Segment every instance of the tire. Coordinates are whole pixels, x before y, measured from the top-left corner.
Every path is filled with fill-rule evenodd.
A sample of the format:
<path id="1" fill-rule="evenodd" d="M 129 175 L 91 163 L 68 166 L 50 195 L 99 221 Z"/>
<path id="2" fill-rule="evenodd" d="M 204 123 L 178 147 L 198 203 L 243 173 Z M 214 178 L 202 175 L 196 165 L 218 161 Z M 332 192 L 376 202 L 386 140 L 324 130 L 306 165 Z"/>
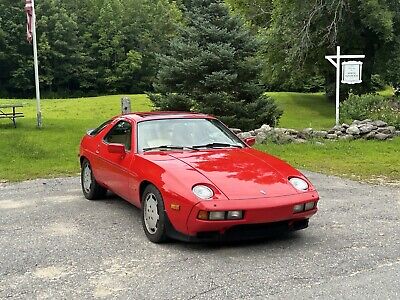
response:
<path id="1" fill-rule="evenodd" d="M 161 243 L 167 241 L 166 225 L 167 217 L 165 210 L 164 204 L 161 193 L 159 191 L 155 186 L 150 184 L 145 189 L 142 195 L 142 223 L 144 231 L 147 237 L 151 242 L 156 243 Z"/>
<path id="2" fill-rule="evenodd" d="M 83 193 L 86 199 L 91 200 L 95 200 L 103 198 L 106 195 L 107 189 L 106 189 L 98 184 L 96 180 L 92 171 L 91 165 L 87 159 L 84 159 L 82 163 L 81 170 L 81 185 Z"/>

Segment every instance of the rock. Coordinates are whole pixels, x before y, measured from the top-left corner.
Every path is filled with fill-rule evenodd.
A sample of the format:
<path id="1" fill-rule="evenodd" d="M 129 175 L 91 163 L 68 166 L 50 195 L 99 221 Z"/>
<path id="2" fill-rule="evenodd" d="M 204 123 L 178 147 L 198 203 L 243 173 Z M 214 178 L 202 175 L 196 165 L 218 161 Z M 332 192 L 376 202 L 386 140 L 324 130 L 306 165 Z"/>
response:
<path id="1" fill-rule="evenodd" d="M 400 136 L 400 130 L 396 130 L 398 131 L 395 131 L 394 135 L 398 137 Z"/>
<path id="2" fill-rule="evenodd" d="M 331 129 L 334 131 L 341 131 L 342 127 L 341 125 L 336 125 Z"/>
<path id="3" fill-rule="evenodd" d="M 264 132 L 268 132 L 272 130 L 272 129 L 269 125 L 265 124 L 263 125 L 262 125 L 260 129 Z"/>
<path id="4" fill-rule="evenodd" d="M 388 134 L 381 133 L 377 133 L 374 138 L 378 140 L 385 140 L 391 136 Z"/>
<path id="5" fill-rule="evenodd" d="M 294 141 L 296 139 L 291 136 L 283 133 L 276 135 L 278 143 L 283 144 L 290 143 Z"/>
<path id="6" fill-rule="evenodd" d="M 252 135 L 250 136 L 256 136 L 256 134 L 254 130 L 248 132 Z"/>
<path id="7" fill-rule="evenodd" d="M 337 134 L 327 134 L 326 138 L 329 139 L 337 139 L 338 138 Z"/>
<path id="8" fill-rule="evenodd" d="M 396 129 L 392 126 L 388 126 L 390 127 L 379 127 L 376 131 L 379 133 L 388 134 L 392 134 L 395 130 Z"/>
<path id="9" fill-rule="evenodd" d="M 286 133 L 292 135 L 297 135 L 298 133 L 298 131 L 294 129 L 288 129 L 287 128 Z"/>
<path id="10" fill-rule="evenodd" d="M 262 132 L 264 131 L 260 128 L 256 129 L 253 131 L 257 134 L 256 135 L 260 133 L 261 132 Z"/>
<path id="11" fill-rule="evenodd" d="M 340 136 L 342 136 L 346 133 L 341 131 L 337 131 L 333 133 L 335 134 L 339 137 Z"/>
<path id="12" fill-rule="evenodd" d="M 387 123 L 383 121 L 379 120 L 375 120 L 377 121 L 373 121 L 371 124 L 378 127 L 383 127 L 387 126 Z"/>
<path id="13" fill-rule="evenodd" d="M 252 135 L 248 132 L 244 132 L 237 134 L 238 137 L 242 139 L 244 139 L 252 137 Z"/>
<path id="14" fill-rule="evenodd" d="M 365 134 L 370 132 L 375 129 L 376 129 L 378 128 L 370 124 L 366 124 L 364 125 L 363 125 L 359 127 L 358 127 L 360 131 L 360 134 Z"/>
<path id="15" fill-rule="evenodd" d="M 332 129 L 327 132 L 328 134 L 332 134 L 336 132 L 334 129 Z"/>
<path id="16" fill-rule="evenodd" d="M 243 131 L 241 129 L 235 128 L 230 128 L 230 130 L 234 132 L 236 134 L 240 133 Z"/>
<path id="17" fill-rule="evenodd" d="M 287 129 L 285 128 L 274 128 L 273 131 L 278 134 L 282 134 L 286 132 Z"/>
<path id="18" fill-rule="evenodd" d="M 317 131 L 313 132 L 313 136 L 317 138 L 325 138 L 327 135 L 327 131 L 323 131 L 323 130 L 321 131 Z"/>
<path id="19" fill-rule="evenodd" d="M 347 134 L 356 135 L 360 134 L 360 131 L 358 127 L 353 125 L 351 125 L 346 131 Z"/>
<path id="20" fill-rule="evenodd" d="M 345 129 L 346 129 L 350 127 L 348 124 L 344 123 L 340 126 Z"/>
<path id="21" fill-rule="evenodd" d="M 356 125 L 360 124 L 360 121 L 358 120 L 353 120 L 352 125 Z M 349 127 L 350 127 L 350 126 L 349 125 Z"/>
<path id="22" fill-rule="evenodd" d="M 361 121 L 360 120 L 359 124 L 365 124 L 370 123 L 373 121 L 370 119 L 365 119 Z"/>
<path id="23" fill-rule="evenodd" d="M 347 134 L 345 135 L 339 136 L 339 140 L 352 140 L 355 138 L 351 135 Z"/>
<path id="24" fill-rule="evenodd" d="M 388 126 L 387 128 L 389 129 L 391 134 L 395 133 L 396 129 L 394 126 Z"/>
<path id="25" fill-rule="evenodd" d="M 307 140 L 300 138 L 295 138 L 293 142 L 297 144 L 302 144 L 307 142 Z"/>
<path id="26" fill-rule="evenodd" d="M 301 132 L 308 134 L 312 134 L 313 133 L 313 129 L 311 128 L 306 128 Z"/>
<path id="27" fill-rule="evenodd" d="M 367 134 L 363 136 L 363 138 L 368 140 L 373 139 L 375 138 L 376 132 L 374 131 L 372 131 Z"/>
<path id="28" fill-rule="evenodd" d="M 258 143 L 262 143 L 267 137 L 266 133 L 262 132 L 261 132 L 257 134 L 256 137 L 256 142 Z"/>

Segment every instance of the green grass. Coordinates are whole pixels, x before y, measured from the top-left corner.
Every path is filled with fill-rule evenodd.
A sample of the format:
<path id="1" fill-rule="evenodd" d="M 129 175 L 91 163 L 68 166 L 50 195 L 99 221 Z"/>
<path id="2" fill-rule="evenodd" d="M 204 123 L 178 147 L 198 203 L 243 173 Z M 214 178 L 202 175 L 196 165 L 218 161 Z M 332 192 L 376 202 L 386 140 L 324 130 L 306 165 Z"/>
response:
<path id="1" fill-rule="evenodd" d="M 280 145 L 272 144 L 255 146 L 260 150 L 265 151 L 273 155 L 277 156 L 298 168 L 360 180 L 364 180 L 372 182 L 393 182 L 399 184 L 400 162 L 398 152 L 400 148 L 400 138 L 396 138 L 390 141 L 367 141 L 363 140 L 347 141 L 323 141 L 323 145 L 313 142 L 302 144 L 292 144 Z"/>
<path id="2" fill-rule="evenodd" d="M 32 100 L 1 100 L 0 104 L 11 103 L 24 103 L 22 110 L 26 117 L 18 120 L 18 126 L 15 130 L 9 120 L 0 119 L 0 180 L 17 181 L 28 179 L 72 175 L 76 175 L 79 171 L 77 156 L 80 139 L 89 128 L 94 128 L 102 122 L 120 112 L 120 95 L 109 96 L 90 98 L 47 100 L 42 100 L 43 129 L 36 129 L 36 102 Z M 372 181 L 393 181 L 398 183 L 400 171 L 400 165 L 398 154 L 400 147 L 400 137 L 390 141 L 379 142 L 375 141 L 323 141 L 324 145 L 319 145 L 313 142 L 304 144 L 274 145 L 258 145 L 257 148 L 282 158 L 298 168 L 351 178 Z M 319 129 L 332 127 L 334 123 L 334 104 L 328 102 L 323 94 L 283 93 L 269 93 L 285 111 L 279 126 L 289 128 L 302 129 L 308 127 Z M 145 95 L 131 95 L 132 111 L 145 111 L 151 109 L 151 103 Z"/>
<path id="3" fill-rule="evenodd" d="M 86 130 L 97 127 L 100 123 L 120 113 L 120 95 L 89 98 L 49 100 L 42 100 L 43 129 L 36 129 L 36 100 L 1 100 L 0 104 L 21 103 L 25 106 L 21 109 L 26 117 L 17 119 L 17 129 L 14 129 L 11 122 L 6 119 L 0 119 L 0 180 L 16 181 L 41 177 L 50 177 L 75 174 L 80 170 L 77 158 L 79 143 Z M 151 109 L 151 103 L 145 95 L 131 95 L 132 111 L 145 111 Z"/>
<path id="4" fill-rule="evenodd" d="M 316 129 L 323 129 L 332 128 L 335 123 L 335 104 L 328 101 L 324 94 L 320 93 L 311 94 L 286 92 L 271 92 L 266 93 L 275 100 L 277 104 L 284 112 L 277 126 L 286 128 L 303 129 L 309 127 Z"/>

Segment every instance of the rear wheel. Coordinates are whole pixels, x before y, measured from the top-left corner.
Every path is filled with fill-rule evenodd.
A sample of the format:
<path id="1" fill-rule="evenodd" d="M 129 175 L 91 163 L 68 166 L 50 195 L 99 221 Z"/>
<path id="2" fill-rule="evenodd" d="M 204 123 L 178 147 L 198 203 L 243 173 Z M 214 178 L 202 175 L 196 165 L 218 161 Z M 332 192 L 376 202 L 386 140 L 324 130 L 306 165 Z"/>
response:
<path id="1" fill-rule="evenodd" d="M 94 200 L 99 199 L 104 197 L 107 191 L 108 190 L 98 184 L 93 174 L 91 166 L 88 160 L 84 159 L 82 163 L 81 170 L 81 184 L 83 193 L 85 197 L 89 200 Z"/>
<path id="2" fill-rule="evenodd" d="M 153 185 L 148 185 L 145 189 L 142 196 L 142 220 L 143 228 L 147 237 L 151 242 L 156 243 L 161 243 L 167 240 L 166 227 L 166 215 L 163 200 L 161 194 L 157 188 Z"/>

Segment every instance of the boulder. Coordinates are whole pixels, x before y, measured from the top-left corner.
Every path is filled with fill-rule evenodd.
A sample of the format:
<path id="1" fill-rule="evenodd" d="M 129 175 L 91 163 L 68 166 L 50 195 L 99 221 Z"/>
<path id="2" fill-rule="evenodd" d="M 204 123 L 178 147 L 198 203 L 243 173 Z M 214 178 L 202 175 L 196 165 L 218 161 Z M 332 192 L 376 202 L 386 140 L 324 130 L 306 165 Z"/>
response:
<path id="1" fill-rule="evenodd" d="M 292 135 L 297 135 L 298 133 L 298 131 L 294 129 L 288 129 L 287 128 L 286 133 Z"/>
<path id="2" fill-rule="evenodd" d="M 327 134 L 326 138 L 329 139 L 337 139 L 338 138 L 337 134 Z"/>
<path id="3" fill-rule="evenodd" d="M 256 141 L 257 143 L 261 143 L 267 138 L 267 134 L 263 132 L 259 132 L 256 136 Z"/>
<path id="4" fill-rule="evenodd" d="M 307 142 L 307 140 L 301 138 L 297 138 L 292 141 L 297 144 L 302 144 Z"/>
<path id="5" fill-rule="evenodd" d="M 240 133 L 243 131 L 241 129 L 235 128 L 230 128 L 230 130 L 236 134 Z"/>
<path id="6" fill-rule="evenodd" d="M 313 132 L 313 136 L 317 138 L 326 138 L 327 134 L 328 134 L 327 131 L 326 131 L 320 130 L 322 131 L 315 131 Z"/>
<path id="7" fill-rule="evenodd" d="M 248 132 L 252 135 L 250 136 L 256 136 L 256 134 L 254 130 L 252 130 Z"/>
<path id="8" fill-rule="evenodd" d="M 370 140 L 375 138 L 376 132 L 374 131 L 372 131 L 363 136 L 364 139 Z"/>
<path id="9" fill-rule="evenodd" d="M 262 125 L 260 129 L 264 132 L 268 132 L 272 130 L 272 129 L 269 125 L 265 124 L 263 125 Z"/>
<path id="10" fill-rule="evenodd" d="M 370 119 L 365 119 L 361 121 L 360 120 L 359 124 L 365 124 L 370 123 L 373 121 Z"/>
<path id="11" fill-rule="evenodd" d="M 391 126 L 387 127 L 379 127 L 376 131 L 379 133 L 387 134 L 391 134 L 395 132 L 395 127 Z"/>
<path id="12" fill-rule="evenodd" d="M 383 127 L 387 126 L 387 123 L 383 121 L 379 120 L 375 120 L 377 121 L 373 121 L 371 124 L 378 127 Z"/>
<path id="13" fill-rule="evenodd" d="M 341 131 L 342 127 L 341 125 L 336 125 L 331 129 L 335 132 L 336 131 Z"/>
<path id="14" fill-rule="evenodd" d="M 357 120 L 353 120 L 352 125 L 356 125 L 360 124 L 361 121 Z"/>
<path id="15" fill-rule="evenodd" d="M 252 137 L 252 135 L 248 132 L 244 132 L 237 134 L 238 137 L 242 139 L 244 139 Z"/>
<path id="16" fill-rule="evenodd" d="M 358 127 L 360 131 L 360 134 L 365 134 L 370 132 L 375 129 L 377 129 L 377 127 L 370 124 L 366 124 Z"/>
<path id="17" fill-rule="evenodd" d="M 347 134 L 355 135 L 359 135 L 360 133 L 360 131 L 358 127 L 357 126 L 351 125 L 346 131 Z"/>
<path id="18" fill-rule="evenodd" d="M 345 129 L 346 129 L 350 127 L 348 124 L 344 123 L 340 126 Z"/>
<path id="19" fill-rule="evenodd" d="M 379 133 L 377 133 L 374 138 L 378 140 L 385 140 L 389 138 L 390 136 L 389 134 Z"/>

